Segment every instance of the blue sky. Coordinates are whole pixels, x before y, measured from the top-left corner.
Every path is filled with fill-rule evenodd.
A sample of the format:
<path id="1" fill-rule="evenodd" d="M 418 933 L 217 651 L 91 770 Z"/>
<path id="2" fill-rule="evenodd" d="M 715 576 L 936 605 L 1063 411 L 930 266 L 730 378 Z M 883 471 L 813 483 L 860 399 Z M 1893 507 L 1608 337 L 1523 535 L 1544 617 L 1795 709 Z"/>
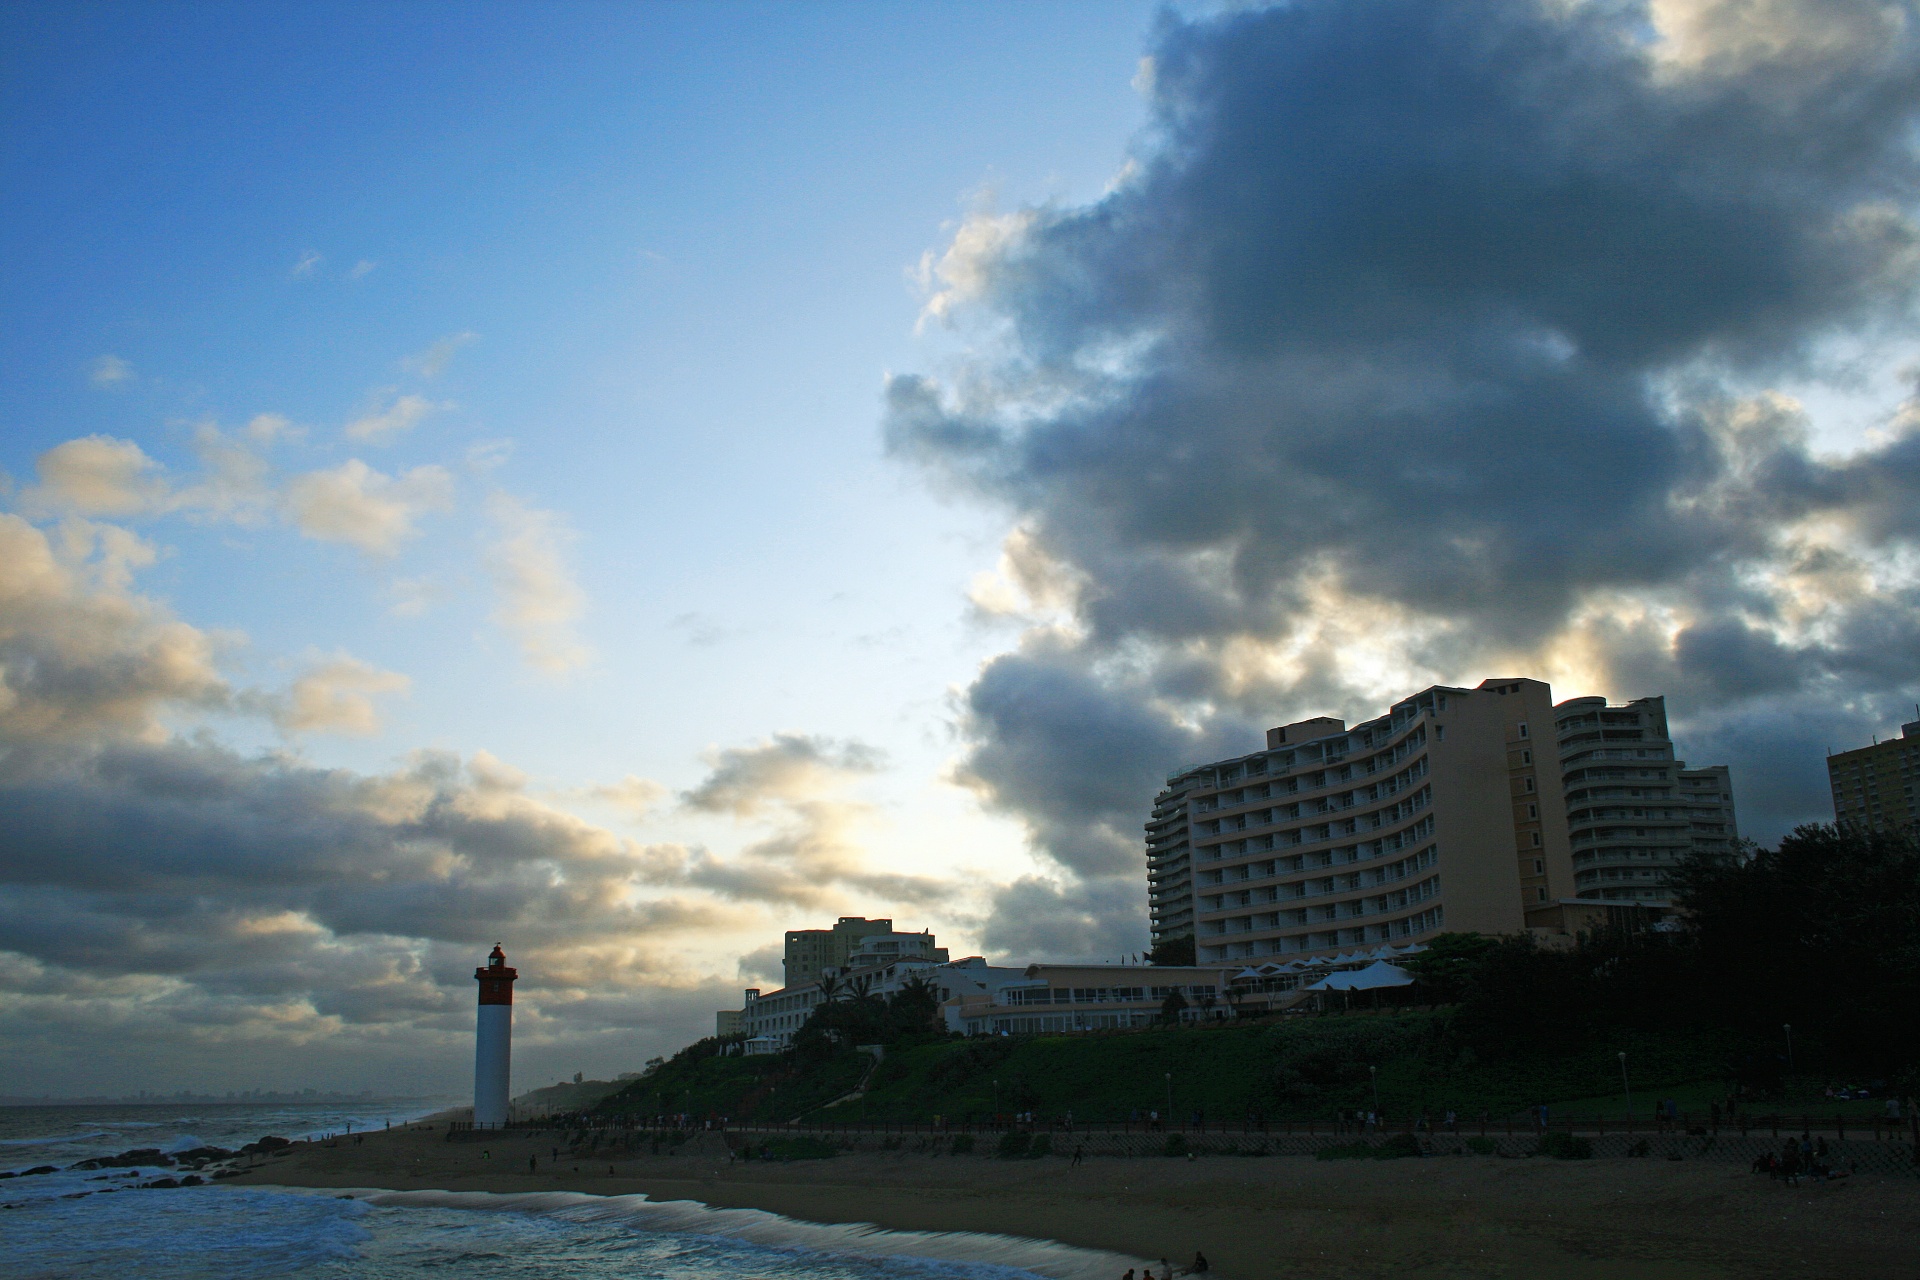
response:
<path id="1" fill-rule="evenodd" d="M 1148 5 L 51 5 L 0 14 L 0 472 L 0 787 L 22 841 L 0 895 L 0 942 L 24 977 L 0 997 L 0 1055 L 25 1089 L 303 1086 L 442 1087 L 459 1082 L 473 957 L 499 938 L 526 962 L 522 1078 L 619 1069 L 695 1036 L 742 985 L 772 978 L 766 948 L 786 926 L 877 912 L 995 956 L 1113 956 L 1145 944 L 1138 829 L 1159 778 L 1303 714 L 1369 715 L 1424 684 L 1538 674 L 1563 696 L 1665 694 L 1692 763 L 1732 763 L 1749 835 L 1825 816 L 1820 751 L 1888 731 L 1914 697 L 1914 294 L 1913 15 L 1802 0 L 1553 6 L 1357 1 L 1159 11 Z"/>

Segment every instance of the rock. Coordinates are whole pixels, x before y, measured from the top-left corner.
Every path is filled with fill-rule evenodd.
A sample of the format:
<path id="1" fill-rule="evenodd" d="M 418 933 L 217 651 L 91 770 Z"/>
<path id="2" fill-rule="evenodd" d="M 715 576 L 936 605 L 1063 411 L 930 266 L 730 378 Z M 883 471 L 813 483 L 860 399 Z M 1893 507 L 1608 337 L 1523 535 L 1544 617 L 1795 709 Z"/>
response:
<path id="1" fill-rule="evenodd" d="M 149 1182 L 140 1184 L 143 1188 L 154 1189 L 176 1189 L 182 1185 L 179 1181 L 170 1177 L 165 1177 Z"/>
<path id="2" fill-rule="evenodd" d="M 203 1185 L 204 1180 L 197 1176 L 191 1174 L 180 1180 L 179 1186 L 184 1187 L 190 1187 Z"/>
<path id="3" fill-rule="evenodd" d="M 242 1155 L 271 1152 L 279 1149 L 288 1148 L 293 1145 L 291 1141 L 285 1138 L 269 1135 L 242 1147 L 238 1153 Z"/>
<path id="4" fill-rule="evenodd" d="M 19 1177 L 44 1175 L 58 1172 L 57 1167 L 50 1165 L 41 1165 L 20 1172 Z"/>
<path id="5" fill-rule="evenodd" d="M 174 1162 L 172 1157 L 154 1147 L 127 1151 L 115 1156 L 94 1158 L 76 1163 L 71 1169 L 84 1171 L 104 1168 L 148 1166 L 171 1167 Z"/>
<path id="6" fill-rule="evenodd" d="M 235 1154 L 227 1149 L 211 1146 L 202 1146 L 190 1150 L 173 1153 L 176 1161 L 183 1164 L 192 1163 L 198 1165 L 214 1160 L 227 1158 Z"/>

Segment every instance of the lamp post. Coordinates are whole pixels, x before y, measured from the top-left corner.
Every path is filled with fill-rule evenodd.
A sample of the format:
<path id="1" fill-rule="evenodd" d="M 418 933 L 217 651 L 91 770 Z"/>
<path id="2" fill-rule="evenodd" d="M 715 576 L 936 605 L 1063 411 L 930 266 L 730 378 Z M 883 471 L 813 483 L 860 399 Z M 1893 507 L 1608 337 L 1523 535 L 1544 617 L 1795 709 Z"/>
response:
<path id="1" fill-rule="evenodd" d="M 1374 1109 L 1376 1121 L 1380 1111 L 1377 1077 L 1377 1066 L 1370 1065 L 1369 1070 L 1373 1099 L 1375 1104 Z"/>
<path id="2" fill-rule="evenodd" d="M 1789 1061 L 1789 1076 L 1794 1075 L 1794 1058 L 1790 1024 L 1782 1024 L 1786 1039 L 1787 1054 Z"/>
<path id="3" fill-rule="evenodd" d="M 1164 1076 L 1166 1091 L 1166 1121 L 1170 1126 L 1173 1116 L 1173 1105 L 1171 1087 L 1171 1073 L 1167 1072 Z"/>
<path id="4" fill-rule="evenodd" d="M 1621 1070 L 1626 1104 L 1626 1118 L 1630 1128 L 1631 1120 L 1631 1097 L 1627 1066 L 1627 1053 L 1622 1051 L 1617 1054 Z"/>
<path id="5" fill-rule="evenodd" d="M 994 1123 L 997 1128 L 999 1122 L 1000 1112 L 1000 1101 L 999 1082 L 997 1078 L 993 1080 L 994 1096 Z"/>

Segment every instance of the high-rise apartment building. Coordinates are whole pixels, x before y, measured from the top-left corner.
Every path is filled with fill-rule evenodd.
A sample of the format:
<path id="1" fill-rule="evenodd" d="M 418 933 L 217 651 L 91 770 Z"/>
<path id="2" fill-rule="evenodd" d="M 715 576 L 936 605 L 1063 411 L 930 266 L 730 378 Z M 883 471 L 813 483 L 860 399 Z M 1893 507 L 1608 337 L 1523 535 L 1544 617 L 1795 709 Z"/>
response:
<path id="1" fill-rule="evenodd" d="M 941 964 L 949 960 L 947 949 L 938 947 L 931 933 L 895 933 L 892 919 L 869 919 L 861 917 L 840 917 L 830 929 L 795 930 L 785 933 L 783 968 L 786 988 L 820 980 L 827 968 L 844 970 L 857 955 L 866 963 L 878 963 L 886 959 L 921 957 Z"/>
<path id="2" fill-rule="evenodd" d="M 1725 769 L 1689 770 L 1674 760 L 1660 698 L 1608 709 L 1603 699 L 1580 699 L 1556 709 L 1546 682 L 1504 677 L 1470 689 L 1435 686 L 1393 705 L 1388 714 L 1355 726 L 1324 716 L 1269 730 L 1266 750 L 1185 770 L 1169 779 L 1146 827 L 1150 915 L 1155 944 L 1192 936 L 1198 964 L 1339 951 L 1414 940 L 1444 931 L 1568 933 L 1604 920 L 1608 903 L 1650 905 L 1664 901 L 1665 876 L 1621 876 L 1663 866 L 1696 841 L 1733 841 L 1732 793 Z M 1584 880 L 1577 870 L 1568 803 L 1580 802 Z M 1660 831 L 1659 838 L 1615 836 L 1615 829 Z"/>
<path id="3" fill-rule="evenodd" d="M 1611 706 L 1602 697 L 1581 697 L 1555 706 L 1555 726 L 1577 897 L 1665 908 L 1671 905 L 1670 873 L 1680 859 L 1694 852 L 1730 852 L 1738 839 L 1730 774 L 1725 765 L 1692 770 L 1675 757 L 1662 697 L 1649 697 Z"/>
<path id="4" fill-rule="evenodd" d="M 1871 830 L 1913 829 L 1920 821 L 1920 799 L 1916 799 L 1916 780 L 1920 778 L 1920 720 L 1902 725 L 1902 737 L 1827 756 L 1836 823 Z"/>

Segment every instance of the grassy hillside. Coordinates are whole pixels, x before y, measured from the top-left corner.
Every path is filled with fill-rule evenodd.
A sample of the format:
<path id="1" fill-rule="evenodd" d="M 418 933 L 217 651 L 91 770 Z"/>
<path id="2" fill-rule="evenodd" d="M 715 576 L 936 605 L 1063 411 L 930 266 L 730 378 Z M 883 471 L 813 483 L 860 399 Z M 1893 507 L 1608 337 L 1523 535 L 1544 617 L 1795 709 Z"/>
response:
<path id="1" fill-rule="evenodd" d="M 865 1055 L 682 1058 L 664 1065 L 603 1104 L 601 1110 L 714 1112 L 742 1120 L 780 1122 L 801 1117 L 871 1121 L 987 1118 L 997 1108 L 1093 1122 L 1127 1120 L 1135 1111 L 1167 1110 L 1170 1083 L 1173 1116 L 1183 1121 L 1199 1110 L 1210 1120 L 1235 1122 L 1252 1112 L 1272 1120 L 1328 1118 L 1337 1109 L 1372 1106 L 1371 1066 L 1378 1066 L 1379 1103 L 1390 1116 L 1451 1108 L 1471 1117 L 1486 1109 L 1498 1118 L 1536 1103 L 1580 1099 L 1589 1111 L 1619 1094 L 1619 1050 L 1629 1052 L 1636 1095 L 1645 1100 L 1686 1083 L 1720 1079 L 1742 1046 L 1725 1032 L 1664 1033 L 1623 1032 L 1575 1045 L 1547 1043 L 1484 1060 L 1450 1033 L 1451 1010 L 1296 1019 L 1277 1024 L 1168 1029 L 1076 1036 L 1044 1036 L 945 1041 L 892 1051 L 872 1074 L 865 1097 L 822 1111 L 823 1104 L 854 1089 L 872 1063 Z"/>

